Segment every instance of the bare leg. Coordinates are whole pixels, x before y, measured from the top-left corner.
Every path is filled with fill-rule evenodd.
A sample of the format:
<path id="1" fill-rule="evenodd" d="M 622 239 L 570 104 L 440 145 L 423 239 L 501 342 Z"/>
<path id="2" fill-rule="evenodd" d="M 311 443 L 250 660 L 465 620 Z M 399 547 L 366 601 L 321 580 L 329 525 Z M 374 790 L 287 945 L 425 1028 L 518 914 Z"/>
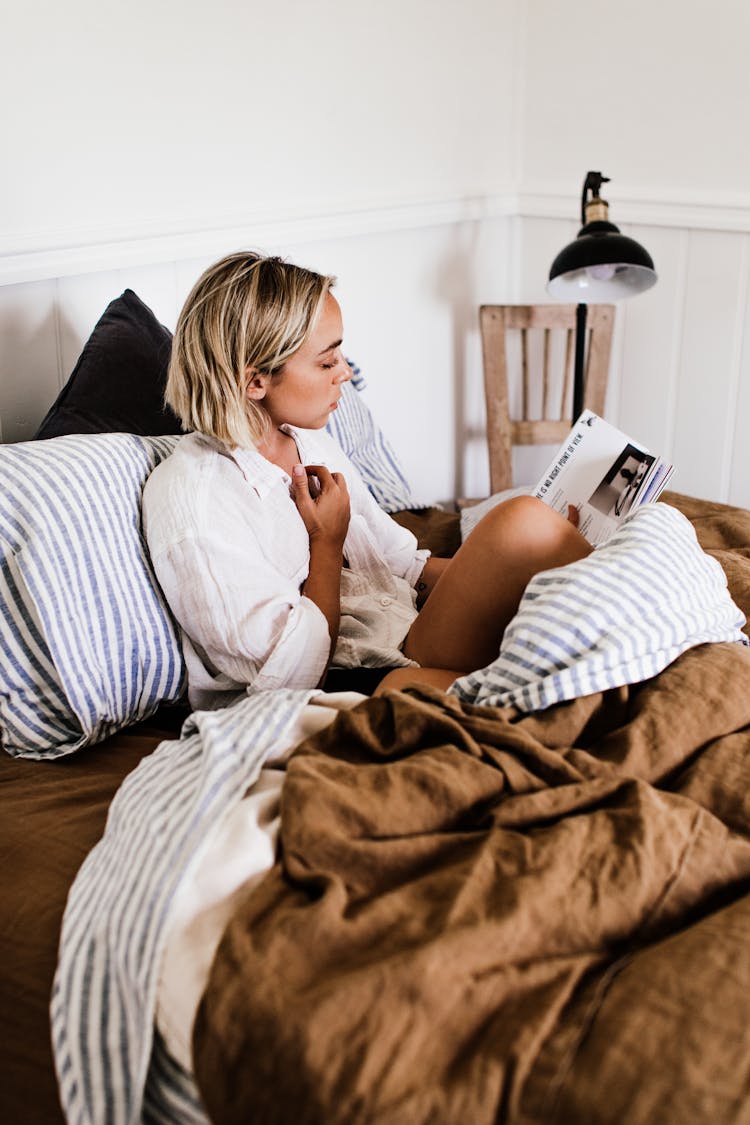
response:
<path id="1" fill-rule="evenodd" d="M 538 499 L 524 496 L 512 499 L 490 511 L 475 528 L 444 571 L 412 626 L 404 646 L 405 654 L 426 669 L 462 669 L 467 672 L 485 666 L 497 656 L 504 630 L 516 612 L 523 592 L 530 579 L 541 571 L 570 563 L 588 555 L 592 548 L 572 524 Z"/>
<path id="2" fill-rule="evenodd" d="M 404 667 L 392 670 L 379 682 L 373 694 L 378 695 L 387 690 L 402 690 L 408 683 L 421 683 L 430 685 L 444 691 L 458 678 L 465 673 L 438 668 Z"/>

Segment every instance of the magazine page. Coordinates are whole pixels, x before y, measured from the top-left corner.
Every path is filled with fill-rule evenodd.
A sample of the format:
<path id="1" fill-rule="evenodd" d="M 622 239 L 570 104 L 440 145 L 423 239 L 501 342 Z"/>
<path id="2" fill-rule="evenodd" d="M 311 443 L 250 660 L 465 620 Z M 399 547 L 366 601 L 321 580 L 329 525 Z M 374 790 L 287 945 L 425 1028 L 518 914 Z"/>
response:
<path id="1" fill-rule="evenodd" d="M 604 542 L 614 531 L 622 519 L 644 502 L 655 500 L 671 475 L 672 467 L 634 441 L 626 434 L 590 411 L 584 411 L 536 486 L 533 494 L 567 517 L 569 504 L 579 510 L 579 530 L 593 546 Z"/>

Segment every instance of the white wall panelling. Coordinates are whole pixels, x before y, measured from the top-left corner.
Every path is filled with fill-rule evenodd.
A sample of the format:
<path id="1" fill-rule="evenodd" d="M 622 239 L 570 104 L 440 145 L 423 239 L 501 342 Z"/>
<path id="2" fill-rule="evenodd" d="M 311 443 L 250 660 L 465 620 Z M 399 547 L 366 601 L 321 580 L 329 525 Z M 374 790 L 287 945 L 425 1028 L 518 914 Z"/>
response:
<path id="1" fill-rule="evenodd" d="M 674 459 L 676 470 L 672 487 L 696 495 L 750 506 L 750 478 L 741 421 L 750 417 L 746 385 L 750 362 L 750 322 L 747 304 L 749 235 L 742 231 L 622 225 L 623 232 L 640 241 L 651 253 L 659 275 L 656 287 L 619 305 L 607 415 L 638 440 Z M 560 220 L 532 218 L 525 220 L 524 300 L 544 300 L 543 272 L 570 235 Z"/>
<path id="2" fill-rule="evenodd" d="M 544 285 L 551 259 L 575 232 L 576 222 L 557 218 L 507 216 L 495 205 L 495 217 L 322 239 L 313 236 L 262 247 L 339 276 L 338 293 L 345 314 L 346 346 L 368 376 L 367 400 L 388 431 L 419 494 L 429 500 L 485 493 L 488 484 L 477 307 L 484 302 L 546 300 Z M 744 231 L 628 225 L 622 229 L 646 245 L 654 259 L 660 279 L 652 290 L 618 306 L 607 412 L 610 418 L 647 445 L 675 459 L 675 489 L 750 506 L 750 459 L 743 433 L 744 419 L 750 418 L 750 311 L 748 307 L 749 235 Z M 171 329 L 180 305 L 201 269 L 216 255 L 210 254 L 181 261 L 129 267 L 0 287 L 0 414 L 3 441 L 27 440 L 70 373 L 82 345 L 108 301 L 130 286 Z M 527 451 L 516 460 L 518 478 L 530 480 L 541 471 L 550 451 Z M 428 410 L 429 424 L 414 422 Z"/>
<path id="3" fill-rule="evenodd" d="M 380 231 L 321 240 L 313 223 L 309 237 L 259 247 L 338 276 L 337 292 L 345 317 L 345 346 L 368 378 L 367 401 L 393 441 L 417 494 L 428 500 L 447 500 L 456 495 L 487 491 L 487 474 L 483 400 L 477 316 L 478 303 L 499 294 L 502 300 L 510 299 L 513 271 L 512 220 L 502 215 L 480 221 L 449 222 L 388 230 L 384 221 Z M 203 256 L 155 265 L 139 265 L 0 287 L 0 413 L 5 441 L 28 440 L 75 365 L 82 346 L 108 302 L 128 287 L 134 289 L 171 330 L 181 304 L 201 270 L 226 248 L 222 246 Z"/>
<path id="4" fill-rule="evenodd" d="M 747 439 L 747 427 L 750 416 L 750 330 L 746 330 L 742 335 L 739 359 L 739 379 L 736 406 L 731 445 L 730 481 L 727 498 L 728 502 L 742 506 L 750 506 L 750 443 Z M 743 325 L 750 326 L 750 292 L 746 292 L 743 314 Z"/>
<path id="5" fill-rule="evenodd" d="M 714 232 L 692 232 L 689 244 L 679 383 L 676 396 L 674 458 L 679 468 L 678 482 L 681 490 L 703 497 L 726 497 L 733 489 L 729 476 L 736 407 L 739 357 L 747 326 L 743 321 L 747 284 L 746 237 Z M 750 506 L 749 490 L 745 502 Z"/>
<path id="6" fill-rule="evenodd" d="M 6 286 L 0 289 L 0 412 L 2 439 L 7 442 L 21 440 L 31 437 L 47 405 L 53 401 L 58 389 L 60 362 L 56 307 L 56 283 L 54 278 L 29 285 Z"/>

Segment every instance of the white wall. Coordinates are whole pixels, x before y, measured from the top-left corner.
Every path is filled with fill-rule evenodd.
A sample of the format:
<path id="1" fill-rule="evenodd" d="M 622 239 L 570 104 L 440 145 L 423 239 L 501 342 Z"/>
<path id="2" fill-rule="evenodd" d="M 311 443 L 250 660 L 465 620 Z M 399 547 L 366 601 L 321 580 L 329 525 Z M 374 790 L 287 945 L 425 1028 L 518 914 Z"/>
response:
<path id="1" fill-rule="evenodd" d="M 580 194 L 586 171 L 597 168 L 612 179 L 601 191 L 610 204 L 610 219 L 651 251 L 659 277 L 657 287 L 619 307 L 607 414 L 638 438 L 675 459 L 674 487 L 691 494 L 750 506 L 750 459 L 744 434 L 750 424 L 750 316 L 748 312 L 748 241 L 750 229 L 750 150 L 742 141 L 750 92 L 747 44 L 750 40 L 750 7 L 741 0 L 720 0 L 712 5 L 676 0 L 559 4 L 551 0 L 530 0 L 524 7 L 525 72 L 521 101 L 522 178 L 519 208 L 523 214 L 519 298 L 532 301 L 544 299 L 544 282 L 550 262 L 579 226 Z"/>
<path id="2" fill-rule="evenodd" d="M 586 170 L 603 168 L 624 195 L 677 200 L 689 198 L 731 201 L 740 193 L 746 205 L 750 187 L 750 148 L 743 142 L 750 87 L 747 48 L 750 41 L 750 8 L 744 0 L 658 0 L 597 0 L 578 0 L 573 4 L 561 4 L 554 0 L 529 0 L 525 5 L 525 78 L 522 113 L 523 173 L 525 190 L 581 185 Z"/>
<path id="3" fill-rule="evenodd" d="M 283 253 L 338 276 L 349 350 L 369 376 L 368 399 L 394 441 L 417 491 L 428 500 L 483 493 L 487 486 L 477 308 L 482 301 L 542 300 L 550 260 L 576 232 L 582 177 L 594 167 L 610 176 L 611 218 L 650 249 L 660 275 L 657 287 L 619 308 L 607 415 L 678 462 L 676 488 L 750 506 L 750 455 L 741 436 L 750 421 L 750 315 L 748 311 L 750 164 L 742 120 L 750 89 L 745 55 L 750 12 L 740 0 L 718 0 L 709 7 L 677 0 L 558 4 L 551 0 L 386 0 L 378 6 L 345 0 L 302 0 L 115 4 L 112 0 L 32 0 L 15 10 L 0 44 L 0 91 L 7 107 L 4 153 L 8 174 L 0 178 L 0 414 L 4 441 L 28 438 L 69 373 L 83 342 L 108 300 L 130 285 L 169 326 L 197 270 L 226 250 L 246 245 Z"/>
<path id="4" fill-rule="evenodd" d="M 10 34 L 0 39 L 0 95 L 16 108 L 3 141 L 9 175 L 0 177 L 0 414 L 4 441 L 28 439 L 71 370 L 82 344 L 109 300 L 130 285 L 169 327 L 200 268 L 226 251 L 244 246 L 281 253 L 339 276 L 338 292 L 346 318 L 346 347 L 368 376 L 368 400 L 398 449 L 417 492 L 429 500 L 487 488 L 477 331 L 476 302 L 498 294 L 508 300 L 511 270 L 510 190 L 518 177 L 519 0 L 385 0 L 377 5 L 341 0 L 236 0 L 116 3 L 112 0 L 31 0 L 13 11 Z"/>
<path id="5" fill-rule="evenodd" d="M 0 177 L 0 245 L 4 252 L 131 238 L 393 206 L 407 202 L 483 196 L 511 182 L 516 170 L 508 167 L 514 119 L 513 29 L 516 0 L 382 0 L 377 5 L 355 0 L 181 0 L 31 0 L 14 6 L 0 42 L 0 91 L 6 112 L 2 154 L 12 175 Z"/>

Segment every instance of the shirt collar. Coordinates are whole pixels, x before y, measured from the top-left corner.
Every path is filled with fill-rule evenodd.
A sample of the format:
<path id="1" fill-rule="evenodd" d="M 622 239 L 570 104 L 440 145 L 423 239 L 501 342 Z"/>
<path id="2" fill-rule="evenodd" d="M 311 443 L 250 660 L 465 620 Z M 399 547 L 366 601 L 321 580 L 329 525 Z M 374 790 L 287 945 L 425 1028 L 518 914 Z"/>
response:
<path id="1" fill-rule="evenodd" d="M 291 485 L 291 480 L 288 474 L 278 466 L 271 462 L 256 450 L 236 447 L 231 449 L 217 439 L 202 434 L 204 441 L 211 445 L 218 454 L 226 457 L 234 462 L 242 473 L 244 478 L 256 491 L 261 499 L 265 498 L 271 490 L 281 483 Z M 306 464 L 305 445 L 301 432 L 289 424 L 282 424 L 281 430 L 293 437 L 296 443 L 301 462 Z"/>

